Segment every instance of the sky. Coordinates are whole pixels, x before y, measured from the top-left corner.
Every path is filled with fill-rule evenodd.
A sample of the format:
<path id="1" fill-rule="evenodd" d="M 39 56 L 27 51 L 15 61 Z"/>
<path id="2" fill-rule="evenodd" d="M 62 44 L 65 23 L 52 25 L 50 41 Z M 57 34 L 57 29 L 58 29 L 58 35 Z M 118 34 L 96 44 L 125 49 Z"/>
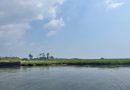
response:
<path id="1" fill-rule="evenodd" d="M 55 57 L 64 58 L 98 58 L 102 57 L 107 58 L 130 58 L 130 4 L 130 0 L 74 0 L 0 0 L 0 56 L 11 56 L 28 57 L 29 52 L 30 53 L 37 57 L 43 52 L 47 53 L 48 52 Z"/>

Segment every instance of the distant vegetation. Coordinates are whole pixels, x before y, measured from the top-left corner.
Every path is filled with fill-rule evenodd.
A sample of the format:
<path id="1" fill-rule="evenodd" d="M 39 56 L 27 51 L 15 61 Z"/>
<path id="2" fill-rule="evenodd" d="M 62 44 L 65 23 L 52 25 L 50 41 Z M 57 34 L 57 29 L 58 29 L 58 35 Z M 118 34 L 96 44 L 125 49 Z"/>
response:
<path id="1" fill-rule="evenodd" d="M 50 56 L 50 53 L 40 53 L 38 58 L 33 58 L 33 55 L 31 54 L 28 55 L 30 61 L 31 60 L 45 60 L 54 59 L 54 56 Z M 29 60 L 26 58 L 24 58 L 24 60 Z"/>
<path id="2" fill-rule="evenodd" d="M 37 60 L 23 61 L 21 61 L 21 65 L 26 66 L 36 66 L 39 65 L 37 66 L 42 65 L 94 65 L 92 66 L 97 65 L 130 65 L 130 59 L 56 59 L 50 60 L 52 59 L 48 60 L 43 60 L 45 61 L 41 60 L 37 61 Z"/>
<path id="3" fill-rule="evenodd" d="M 31 54 L 28 55 L 28 58 L 11 57 L 0 57 L 0 66 L 12 66 L 10 65 L 15 66 L 13 65 L 22 66 L 38 66 L 43 65 L 41 66 L 48 65 L 130 65 L 130 59 L 106 59 L 102 57 L 99 59 L 82 59 L 74 58 L 70 59 L 58 58 L 53 58 L 55 57 L 49 54 L 51 53 L 41 53 L 40 52 L 39 57 L 36 58 Z"/>
<path id="4" fill-rule="evenodd" d="M 20 61 L 22 60 L 18 57 L 0 57 L 0 62 L 12 62 L 16 61 Z"/>

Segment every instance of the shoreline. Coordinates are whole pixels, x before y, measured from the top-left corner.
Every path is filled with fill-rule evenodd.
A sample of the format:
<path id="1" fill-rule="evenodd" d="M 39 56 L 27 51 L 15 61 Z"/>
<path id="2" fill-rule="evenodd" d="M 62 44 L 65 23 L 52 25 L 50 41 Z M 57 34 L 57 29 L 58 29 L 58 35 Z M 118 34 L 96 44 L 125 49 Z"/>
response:
<path id="1" fill-rule="evenodd" d="M 11 61 L 7 60 L 9 61 L 3 60 L 5 61 L 0 61 L 0 67 L 5 67 L 20 66 L 51 66 L 64 65 L 69 66 L 73 65 L 80 66 L 88 65 L 93 66 L 102 66 L 106 65 L 110 66 L 111 65 L 116 65 L 114 66 L 119 65 L 130 65 L 130 59 L 55 59 L 51 60 L 23 60 L 15 61 Z"/>

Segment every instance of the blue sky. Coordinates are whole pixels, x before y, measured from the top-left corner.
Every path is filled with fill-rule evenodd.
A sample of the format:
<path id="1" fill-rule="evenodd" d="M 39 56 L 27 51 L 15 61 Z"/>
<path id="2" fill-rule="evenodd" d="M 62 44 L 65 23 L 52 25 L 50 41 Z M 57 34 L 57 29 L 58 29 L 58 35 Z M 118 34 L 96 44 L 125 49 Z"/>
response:
<path id="1" fill-rule="evenodd" d="M 10 0 L 1 0 L 0 11 L 0 43 L 1 41 L 0 48 L 0 56 L 14 56 L 27 57 L 29 53 L 33 53 L 32 54 L 37 57 L 41 52 L 49 52 L 56 57 L 75 58 L 98 58 L 102 57 L 107 58 L 126 58 L 130 57 L 130 24 L 129 26 L 130 20 L 130 10 L 129 12 L 130 4 L 130 0 L 80 0 L 82 1 L 76 0 L 29 0 L 25 2 L 24 0 L 20 0 L 19 2 L 16 0 L 8 1 Z"/>

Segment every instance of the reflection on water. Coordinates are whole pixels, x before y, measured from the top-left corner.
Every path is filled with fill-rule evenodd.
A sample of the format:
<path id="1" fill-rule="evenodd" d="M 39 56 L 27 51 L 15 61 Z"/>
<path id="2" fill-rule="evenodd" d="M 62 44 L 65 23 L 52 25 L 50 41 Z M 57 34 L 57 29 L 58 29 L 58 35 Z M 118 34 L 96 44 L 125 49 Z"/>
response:
<path id="1" fill-rule="evenodd" d="M 116 67 L 110 66 L 112 67 L 105 66 L 101 67 L 97 67 L 83 66 L 84 67 L 78 66 L 53 66 L 49 67 L 24 67 L 6 68 L 0 68 L 0 90 L 130 90 L 130 67 Z"/>

